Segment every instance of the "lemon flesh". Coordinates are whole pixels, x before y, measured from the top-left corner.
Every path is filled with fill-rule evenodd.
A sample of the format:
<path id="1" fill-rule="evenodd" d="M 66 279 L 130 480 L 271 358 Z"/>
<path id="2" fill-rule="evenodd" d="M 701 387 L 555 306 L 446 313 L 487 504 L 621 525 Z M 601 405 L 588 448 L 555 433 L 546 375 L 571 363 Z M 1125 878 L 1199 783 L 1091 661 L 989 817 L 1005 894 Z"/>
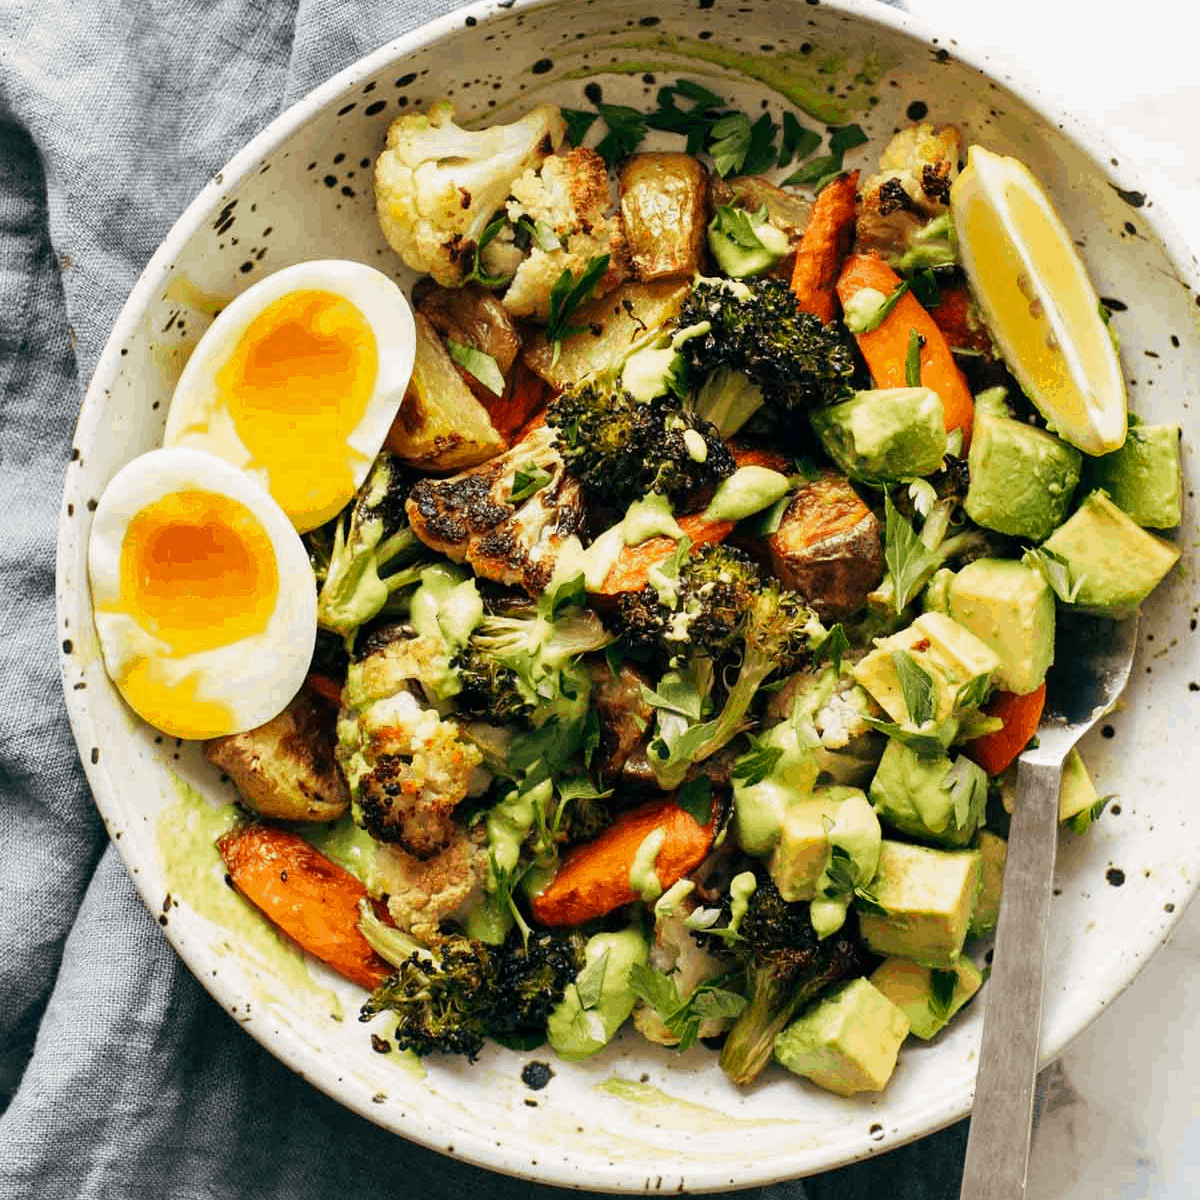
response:
<path id="1" fill-rule="evenodd" d="M 1038 182 L 1020 161 L 971 146 L 966 167 L 951 187 L 951 208 L 962 264 L 999 350 L 1026 395 L 1061 438 L 1091 456 L 1107 453 L 1123 445 L 1127 426 L 1127 400 L 1118 356 L 1101 314 L 1099 300 L 1069 234 Z"/>

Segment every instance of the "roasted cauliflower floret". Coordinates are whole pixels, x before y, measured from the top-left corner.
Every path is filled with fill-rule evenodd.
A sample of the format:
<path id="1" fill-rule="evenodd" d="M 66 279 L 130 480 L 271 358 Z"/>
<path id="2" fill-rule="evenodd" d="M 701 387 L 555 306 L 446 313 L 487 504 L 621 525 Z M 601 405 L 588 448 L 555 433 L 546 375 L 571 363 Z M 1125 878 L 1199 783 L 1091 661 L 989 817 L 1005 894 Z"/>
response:
<path id="1" fill-rule="evenodd" d="M 436 939 L 442 922 L 461 917 L 472 901 L 482 896 L 488 869 L 489 855 L 485 825 L 481 823 L 470 829 L 456 828 L 454 836 L 442 850 L 429 859 L 418 859 L 397 845 L 378 846 L 374 866 L 382 889 L 387 894 L 389 913 L 398 926 L 420 940 L 428 942 Z"/>
<path id="2" fill-rule="evenodd" d="M 418 698 L 422 674 L 438 661 L 427 638 L 394 638 L 351 665 L 338 719 L 336 755 L 349 787 L 354 818 L 375 840 L 399 846 L 417 859 L 429 859 L 449 845 L 455 835 L 454 810 L 474 787 L 487 782 L 480 769 L 483 754 L 464 737 L 457 721 L 445 718 Z"/>
<path id="3" fill-rule="evenodd" d="M 668 913 L 656 912 L 654 941 L 650 951 L 650 966 L 671 975 L 681 1000 L 689 999 L 700 985 L 727 972 L 730 965 L 698 943 L 685 919 L 699 906 L 693 896 L 689 895 L 678 900 Z M 635 1027 L 647 1039 L 660 1045 L 675 1046 L 681 1039 L 668 1028 L 657 1011 L 640 1001 L 633 1015 Z M 729 1024 L 728 1018 L 708 1017 L 701 1022 L 698 1035 L 702 1038 L 719 1036 Z"/>
<path id="4" fill-rule="evenodd" d="M 562 143 L 566 129 L 557 105 L 538 105 L 518 121 L 470 132 L 454 122 L 454 105 L 442 100 L 425 111 L 401 116 L 389 127 L 385 148 L 375 165 L 376 206 L 385 238 L 412 269 L 429 274 L 446 287 L 460 284 L 471 270 L 475 250 L 487 224 L 504 205 L 514 181 L 525 172 L 535 168 Z"/>
<path id="5" fill-rule="evenodd" d="M 529 255 L 520 264 L 501 301 L 514 315 L 547 319 L 551 289 L 566 269 L 578 279 L 593 257 L 609 255 L 608 269 L 596 286 L 594 295 L 604 295 L 629 275 L 629 255 L 620 218 L 613 213 L 607 170 L 603 160 L 593 149 L 577 148 L 564 155 L 549 156 L 540 166 L 528 170 L 513 182 L 506 212 L 514 226 L 524 217 L 536 227 Z"/>
<path id="6" fill-rule="evenodd" d="M 860 190 L 856 247 L 859 252 L 873 251 L 886 258 L 902 255 L 909 249 L 914 234 L 929 221 L 948 211 L 950 188 L 957 173 L 962 146 L 961 135 L 955 126 L 924 122 L 897 132 L 881 155 L 879 172 L 864 181 Z"/>

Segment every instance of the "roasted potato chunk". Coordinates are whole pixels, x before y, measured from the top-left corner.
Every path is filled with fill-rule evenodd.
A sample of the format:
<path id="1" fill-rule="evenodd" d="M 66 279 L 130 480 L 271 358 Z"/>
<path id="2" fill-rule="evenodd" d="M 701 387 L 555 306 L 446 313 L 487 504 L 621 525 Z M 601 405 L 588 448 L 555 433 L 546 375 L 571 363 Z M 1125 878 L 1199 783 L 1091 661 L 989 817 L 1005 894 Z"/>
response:
<path id="1" fill-rule="evenodd" d="M 634 273 L 643 280 L 692 276 L 699 270 L 705 243 L 707 170 L 696 158 L 680 152 L 651 152 L 631 155 L 623 164 L 619 178 L 620 207 Z"/>
<path id="2" fill-rule="evenodd" d="M 868 595 L 881 581 L 885 570 L 879 521 L 846 478 L 831 469 L 823 469 L 817 478 L 803 483 L 792 498 L 777 530 L 766 539 L 773 571 L 784 585 L 801 594 L 823 620 L 842 620 L 862 608 Z"/>
<path id="3" fill-rule="evenodd" d="M 502 374 L 507 378 L 520 349 L 521 339 L 513 318 L 497 297 L 482 288 L 473 285 L 457 288 L 447 288 L 436 285 L 425 287 L 418 286 L 416 294 L 417 310 L 424 314 L 442 337 L 479 350 L 494 359 Z M 469 387 L 478 383 L 471 376 L 465 379 Z"/>
<path id="4" fill-rule="evenodd" d="M 464 382 L 430 319 L 419 310 L 414 315 L 416 330 L 416 351 L 412 379 L 385 442 L 386 447 L 406 462 L 421 469 L 435 471 L 457 470 L 483 462 L 504 448 L 504 440 L 493 425 L 487 411 Z"/>
<path id="5" fill-rule="evenodd" d="M 650 330 L 663 325 L 677 314 L 690 287 L 691 280 L 662 280 L 649 283 L 627 282 L 601 298 L 591 300 L 572 315 L 571 322 L 583 331 L 564 338 L 557 346 L 540 333 L 527 340 L 522 356 L 527 366 L 554 388 L 561 389 L 593 373 L 615 366 L 623 360 L 635 340 Z"/>
<path id="6" fill-rule="evenodd" d="M 771 223 L 785 232 L 793 243 L 799 240 L 808 224 L 812 207 L 810 200 L 782 188 L 759 176 L 741 176 L 724 179 L 714 175 L 710 185 L 711 207 L 713 211 L 720 205 L 730 205 L 754 212 L 765 206 Z"/>
<path id="7" fill-rule="evenodd" d="M 303 689 L 279 715 L 261 726 L 246 732 L 207 740 L 202 748 L 206 758 L 229 776 L 246 806 L 266 817 L 294 821 L 325 822 L 335 820 L 345 813 L 349 804 L 348 790 L 333 756 L 336 712 Z"/>

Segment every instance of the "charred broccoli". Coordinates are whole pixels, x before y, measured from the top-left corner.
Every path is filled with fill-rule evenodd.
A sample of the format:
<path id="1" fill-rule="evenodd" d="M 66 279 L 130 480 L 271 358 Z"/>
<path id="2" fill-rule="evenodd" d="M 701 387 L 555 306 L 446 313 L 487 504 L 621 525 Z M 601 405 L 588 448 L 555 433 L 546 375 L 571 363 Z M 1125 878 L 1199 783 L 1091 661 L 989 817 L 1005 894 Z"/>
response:
<path id="1" fill-rule="evenodd" d="M 848 343 L 836 327 L 800 310 L 785 281 L 771 277 L 739 281 L 699 278 L 684 302 L 677 319 L 680 329 L 707 325 L 707 331 L 682 341 L 680 349 L 688 363 L 691 376 L 705 378 L 723 369 L 741 373 L 761 389 L 765 411 L 784 421 L 799 412 L 846 398 L 851 392 L 856 365 Z M 749 389 L 738 403 L 755 405 L 758 397 Z M 705 413 L 703 394 L 700 412 Z"/>
<path id="2" fill-rule="evenodd" d="M 432 1053 L 464 1054 L 473 1062 L 489 1037 L 504 1042 L 542 1040 L 547 1018 L 583 965 L 585 937 L 577 932 L 535 930 L 526 938 L 514 927 L 502 944 L 495 946 L 457 934 L 441 937 L 431 950 L 415 949 L 396 965 L 396 972 L 374 990 L 362 1007 L 359 1019 L 366 1021 L 385 1011 L 396 1013 L 397 1021 L 393 1039 L 397 1046 L 423 1056 Z"/>
<path id="3" fill-rule="evenodd" d="M 623 512 L 634 501 L 653 491 L 666 495 L 675 506 L 734 473 L 734 459 L 713 424 L 685 408 L 677 396 L 667 393 L 648 400 L 637 399 L 618 378 L 600 375 L 570 387 L 549 403 L 546 422 L 556 430 L 556 443 L 570 475 L 580 481 L 589 502 Z"/>
<path id="4" fill-rule="evenodd" d="M 707 657 L 695 654 L 684 668 L 666 673 L 651 701 L 658 710 L 655 734 L 648 747 L 648 758 L 659 785 L 666 791 L 682 784 L 692 764 L 702 762 L 726 745 L 746 727 L 747 715 L 761 685 L 777 672 L 785 673 L 796 668 L 825 633 L 812 610 L 795 594 L 769 579 L 754 592 L 729 649 L 740 654 L 740 662 L 723 672 L 703 668 Z M 718 711 L 708 720 L 700 719 L 711 702 L 703 681 L 730 674 L 734 678 Z"/>
<path id="5" fill-rule="evenodd" d="M 761 874 L 740 922 L 737 935 L 727 945 L 744 967 L 747 1005 L 734 1022 L 721 1051 L 720 1066 L 736 1084 L 751 1083 L 771 1060 L 775 1038 L 799 1009 L 837 979 L 863 971 L 867 956 L 860 942 L 852 915 L 838 933 L 820 941 L 813 927 L 807 902 L 786 902 L 769 876 Z"/>
<path id="6" fill-rule="evenodd" d="M 680 564 L 677 581 L 668 589 L 648 584 L 637 591 L 620 595 L 620 628 L 625 639 L 635 651 L 665 650 L 671 656 L 691 650 L 716 655 L 728 645 L 760 585 L 760 569 L 745 552 L 722 544 L 710 543 L 700 547 Z"/>
<path id="7" fill-rule="evenodd" d="M 308 545 L 319 583 L 318 625 L 342 636 L 349 644 L 358 628 L 383 610 L 394 591 L 418 583 L 426 562 L 416 562 L 424 548 L 409 526 L 404 504 L 416 478 L 396 457 L 384 451 L 377 459 L 350 509 L 329 526 L 309 536 Z"/>

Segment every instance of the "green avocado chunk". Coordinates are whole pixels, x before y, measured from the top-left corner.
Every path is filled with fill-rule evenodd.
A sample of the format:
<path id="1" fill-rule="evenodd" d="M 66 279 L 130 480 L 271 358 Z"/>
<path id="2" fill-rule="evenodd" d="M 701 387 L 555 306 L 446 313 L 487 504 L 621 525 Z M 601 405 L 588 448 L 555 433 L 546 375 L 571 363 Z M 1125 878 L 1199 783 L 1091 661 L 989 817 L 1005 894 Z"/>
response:
<path id="1" fill-rule="evenodd" d="M 894 1071 L 899 1049 L 909 1030 L 909 1020 L 902 1011 L 867 979 L 859 977 L 845 984 L 812 1006 L 775 1038 L 775 1058 L 783 1067 L 838 1095 L 849 1096 L 860 1091 L 881 1091 Z"/>
<path id="2" fill-rule="evenodd" d="M 1114 504 L 1105 491 L 1098 490 L 1089 494 L 1074 514 L 1046 540 L 1045 547 L 1066 561 L 1072 585 L 1079 585 L 1073 604 L 1078 608 L 1116 617 L 1134 612 L 1167 574 L 1181 556 L 1178 547 L 1144 530 Z"/>
<path id="3" fill-rule="evenodd" d="M 970 922 L 969 936 L 975 937 L 990 933 L 995 927 L 998 919 L 1007 849 L 1007 842 L 1003 837 L 989 829 L 980 829 L 974 846 L 981 856 L 982 881 Z"/>
<path id="4" fill-rule="evenodd" d="M 585 945 L 585 964 L 547 1020 L 547 1039 L 560 1058 L 570 1062 L 581 1061 L 599 1052 L 612 1038 L 634 1009 L 637 1000 L 629 980 L 634 965 L 647 963 L 649 952 L 647 940 L 639 929 L 631 927 L 624 930 L 594 934 Z"/>
<path id="5" fill-rule="evenodd" d="M 869 789 L 870 801 L 884 824 L 903 834 L 951 847 L 962 847 L 970 844 L 986 810 L 987 778 L 970 760 L 960 759 L 954 764 L 947 755 L 922 756 L 899 741 L 890 740 Z"/>
<path id="6" fill-rule="evenodd" d="M 962 956 L 950 971 L 937 971 L 905 959 L 890 956 L 869 977 L 871 983 L 900 1009 L 909 1020 L 911 1034 L 925 1040 L 934 1037 L 980 988 L 983 980 L 982 971 L 969 959 Z"/>
<path id="7" fill-rule="evenodd" d="M 998 688 L 1021 694 L 1032 692 L 1041 685 L 1053 660 L 1056 619 L 1055 595 L 1040 572 L 1013 559 L 980 558 L 966 565 L 950 579 L 944 595 L 948 615 L 995 651 L 1001 663 L 992 680 Z"/>
<path id="8" fill-rule="evenodd" d="M 937 393 L 927 387 L 863 390 L 841 403 L 812 411 L 809 421 L 830 457 L 850 479 L 866 483 L 886 483 L 928 475 L 940 469 L 947 447 L 943 403 Z"/>
<path id="9" fill-rule="evenodd" d="M 904 957 L 930 967 L 948 969 L 954 966 L 961 954 L 981 879 L 981 858 L 976 850 L 941 850 L 884 839 L 881 846 L 879 865 L 870 889 L 883 912 L 862 905 L 859 909 L 860 934 L 868 947 L 880 955 Z"/>
<path id="10" fill-rule="evenodd" d="M 1079 451 L 1047 432 L 984 407 L 977 410 L 968 455 L 969 485 L 964 507 L 969 517 L 979 525 L 1008 535 L 1041 542 L 1064 520 L 1080 477 L 1082 457 Z"/>
<path id="11" fill-rule="evenodd" d="M 1179 526 L 1182 518 L 1182 478 L 1180 454 L 1180 427 L 1176 425 L 1137 425 L 1130 425 L 1125 442 L 1118 450 L 1089 461 L 1085 474 L 1089 487 L 1105 489 L 1116 505 L 1140 526 L 1163 529 Z"/>

